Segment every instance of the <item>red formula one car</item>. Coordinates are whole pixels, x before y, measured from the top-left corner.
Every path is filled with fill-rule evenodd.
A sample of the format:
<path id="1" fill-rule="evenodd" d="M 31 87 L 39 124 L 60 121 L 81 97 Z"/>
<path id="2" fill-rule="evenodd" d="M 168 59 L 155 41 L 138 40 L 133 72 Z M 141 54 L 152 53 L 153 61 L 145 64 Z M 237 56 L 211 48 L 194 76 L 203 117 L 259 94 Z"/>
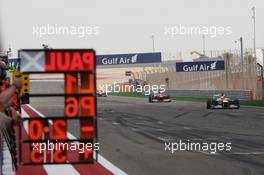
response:
<path id="1" fill-rule="evenodd" d="M 149 96 L 149 103 L 158 102 L 171 102 L 170 96 L 166 93 L 164 92 L 158 92 L 156 93 L 152 92 Z"/>

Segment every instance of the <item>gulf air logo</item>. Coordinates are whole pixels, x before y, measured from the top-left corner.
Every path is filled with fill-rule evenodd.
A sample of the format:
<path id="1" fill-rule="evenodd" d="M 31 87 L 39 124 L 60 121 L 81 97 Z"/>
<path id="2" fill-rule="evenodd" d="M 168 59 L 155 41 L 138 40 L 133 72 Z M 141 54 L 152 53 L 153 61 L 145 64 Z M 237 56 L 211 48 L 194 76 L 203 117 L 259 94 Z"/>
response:
<path id="1" fill-rule="evenodd" d="M 109 65 L 124 64 L 133 64 L 137 63 L 138 59 L 138 54 L 136 54 L 130 57 L 111 57 L 113 58 L 106 57 L 102 59 L 102 64 L 105 65 Z"/>
<path id="2" fill-rule="evenodd" d="M 132 63 L 136 63 L 137 61 L 138 54 L 135 55 L 131 57 L 131 61 Z"/>
<path id="3" fill-rule="evenodd" d="M 216 61 L 214 62 L 210 65 L 211 70 L 216 70 L 216 66 L 217 62 Z"/>

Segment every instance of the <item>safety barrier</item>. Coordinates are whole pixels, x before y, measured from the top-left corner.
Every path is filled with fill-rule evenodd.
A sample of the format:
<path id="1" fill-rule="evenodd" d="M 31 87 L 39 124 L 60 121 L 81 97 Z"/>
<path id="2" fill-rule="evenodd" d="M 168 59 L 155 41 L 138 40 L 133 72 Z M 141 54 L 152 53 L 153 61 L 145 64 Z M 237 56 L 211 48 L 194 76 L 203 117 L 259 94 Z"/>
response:
<path id="1" fill-rule="evenodd" d="M 252 95 L 252 91 L 248 90 L 169 90 L 167 91 L 171 96 L 180 97 L 187 97 L 204 98 L 210 97 L 214 94 L 224 93 L 227 96 L 231 98 L 237 98 L 243 100 L 250 100 L 253 98 Z"/>

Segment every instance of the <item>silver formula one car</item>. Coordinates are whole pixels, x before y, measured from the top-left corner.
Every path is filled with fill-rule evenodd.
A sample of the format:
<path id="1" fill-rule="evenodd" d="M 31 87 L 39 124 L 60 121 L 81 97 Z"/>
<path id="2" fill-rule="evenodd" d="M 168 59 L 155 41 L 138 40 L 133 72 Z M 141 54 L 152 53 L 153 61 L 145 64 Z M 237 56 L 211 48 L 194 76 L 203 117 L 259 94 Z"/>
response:
<path id="1" fill-rule="evenodd" d="M 234 99 L 228 97 L 223 94 L 216 94 L 211 97 L 213 98 L 208 99 L 206 103 L 207 110 L 208 109 L 214 109 L 218 108 L 225 109 L 229 109 L 233 108 L 238 109 L 240 108 L 240 103 L 239 99 L 236 98 Z"/>
<path id="2" fill-rule="evenodd" d="M 102 91 L 103 90 L 98 90 L 96 93 L 97 97 L 107 97 L 107 96 L 106 92 Z"/>

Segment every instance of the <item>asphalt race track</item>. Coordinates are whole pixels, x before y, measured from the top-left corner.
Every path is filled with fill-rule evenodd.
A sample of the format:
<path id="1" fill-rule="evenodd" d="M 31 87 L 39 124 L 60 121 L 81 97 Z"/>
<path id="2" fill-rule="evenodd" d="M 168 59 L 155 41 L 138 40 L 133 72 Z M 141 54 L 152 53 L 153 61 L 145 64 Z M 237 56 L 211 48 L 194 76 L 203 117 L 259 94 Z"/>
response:
<path id="1" fill-rule="evenodd" d="M 169 103 L 155 103 L 151 104 L 144 98 L 122 97 L 108 97 L 98 98 L 98 120 L 99 132 L 100 154 L 119 168 L 130 175 L 237 175 L 264 175 L 264 108 L 242 107 L 238 110 L 234 109 L 228 110 L 207 110 L 205 104 L 199 103 L 176 101 Z M 230 142 L 232 145 L 232 151 L 221 151 L 214 154 L 204 151 L 176 151 L 172 154 L 169 150 L 165 150 L 165 142 L 179 142 L 179 140 L 193 142 L 224 142 L 222 143 Z M 31 105 L 45 115 L 61 115 L 63 110 L 63 98 L 31 98 Z M 53 88 L 62 90 L 63 86 L 62 82 L 32 82 L 32 92 L 37 92 L 41 89 L 49 92 Z M 78 123 L 71 123 L 70 128 L 70 132 L 75 135 L 78 135 Z"/>

